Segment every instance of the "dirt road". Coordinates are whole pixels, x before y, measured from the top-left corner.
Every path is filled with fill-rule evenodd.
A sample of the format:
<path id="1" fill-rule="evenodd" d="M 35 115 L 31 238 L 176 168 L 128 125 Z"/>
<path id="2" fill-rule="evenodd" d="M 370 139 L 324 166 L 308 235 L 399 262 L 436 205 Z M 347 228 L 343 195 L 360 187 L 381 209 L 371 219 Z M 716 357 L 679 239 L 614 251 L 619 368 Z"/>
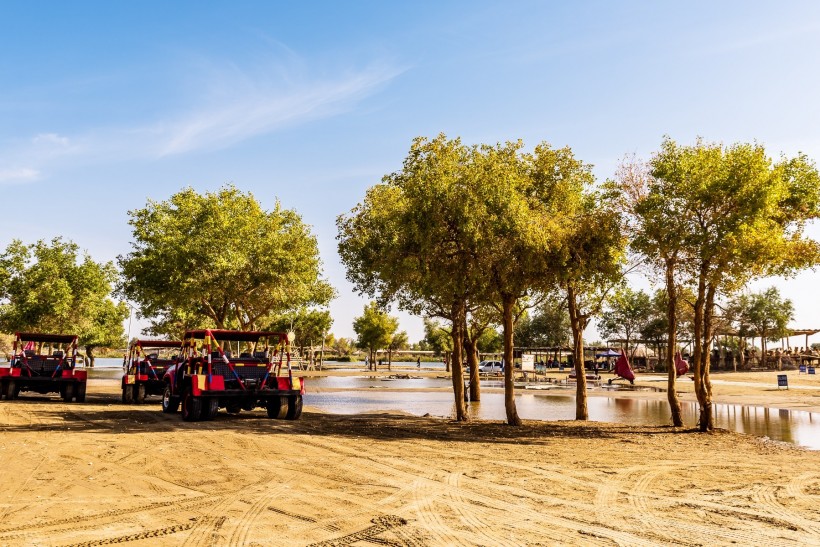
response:
<path id="1" fill-rule="evenodd" d="M 725 432 L 703 435 L 664 427 L 646 428 L 590 423 L 527 423 L 521 429 L 488 422 L 457 424 L 441 419 L 388 414 L 332 416 L 306 410 L 300 422 L 268 421 L 261 410 L 232 417 L 221 413 L 214 422 L 183 423 L 178 416 L 161 414 L 158 404 L 130 407 L 120 404 L 116 382 L 92 382 L 86 405 L 65 404 L 56 399 L 23 395 L 19 401 L 0 401 L 0 544 L 5 545 L 362 545 L 717 545 L 820 545 L 820 453 Z"/>

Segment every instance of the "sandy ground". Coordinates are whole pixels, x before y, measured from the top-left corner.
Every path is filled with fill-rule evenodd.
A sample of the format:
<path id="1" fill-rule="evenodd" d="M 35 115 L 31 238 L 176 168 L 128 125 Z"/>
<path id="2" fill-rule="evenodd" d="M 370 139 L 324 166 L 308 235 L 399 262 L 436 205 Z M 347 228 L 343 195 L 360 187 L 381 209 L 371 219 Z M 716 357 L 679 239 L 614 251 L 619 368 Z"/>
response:
<path id="1" fill-rule="evenodd" d="M 0 545 L 346 545 L 820 545 L 820 454 L 788 445 L 720 431 L 707 435 L 669 428 L 565 422 L 527 422 L 519 429 L 492 422 L 454 423 L 446 419 L 389 414 L 331 416 L 306 409 L 299 422 L 267 420 L 261 410 L 232 417 L 221 412 L 214 422 L 183 423 L 178 415 L 162 415 L 157 403 L 131 407 L 120 404 L 116 381 L 92 380 L 86 405 L 66 404 L 54 397 L 23 395 L 17 401 L 0 401 Z M 815 391 L 791 389 L 789 396 L 769 393 L 761 375 L 747 379 L 726 376 L 726 380 L 765 386 L 725 386 L 747 391 L 746 397 L 785 397 L 777 403 L 802 404 L 814 401 Z"/>

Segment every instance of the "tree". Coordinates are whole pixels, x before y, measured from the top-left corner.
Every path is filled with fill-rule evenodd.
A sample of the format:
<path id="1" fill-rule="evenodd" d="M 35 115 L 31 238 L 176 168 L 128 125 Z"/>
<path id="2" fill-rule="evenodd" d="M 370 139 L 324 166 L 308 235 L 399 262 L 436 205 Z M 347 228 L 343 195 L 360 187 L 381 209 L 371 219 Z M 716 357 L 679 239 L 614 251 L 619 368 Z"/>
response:
<path id="1" fill-rule="evenodd" d="M 41 240 L 28 246 L 15 239 L 0 257 L 0 330 L 10 332 L 31 330 L 52 333 L 77 334 L 93 368 L 95 359 L 93 351 L 96 347 L 125 344 L 122 324 L 129 312 L 126 303 L 114 303 L 110 298 L 113 283 L 116 278 L 116 270 L 112 262 L 101 264 L 93 261 L 89 255 L 80 256 L 78 245 L 55 237 L 49 244 Z"/>
<path id="2" fill-rule="evenodd" d="M 401 332 L 394 333 L 387 347 L 388 349 L 388 370 L 392 370 L 392 352 L 404 349 L 408 347 L 408 337 L 406 331 L 399 331 Z"/>
<path id="3" fill-rule="evenodd" d="M 441 355 L 445 363 L 446 368 L 449 372 L 450 358 L 450 354 L 452 351 L 452 339 L 451 332 L 441 326 L 438 322 L 428 318 L 424 318 L 423 322 L 425 335 L 423 341 L 426 347 L 435 352 L 436 355 Z"/>
<path id="4" fill-rule="evenodd" d="M 820 216 L 820 178 L 812 162 L 802 155 L 773 162 L 758 144 L 737 144 L 727 147 L 698 140 L 693 146 L 681 146 L 667 137 L 651 160 L 646 173 L 622 184 L 623 195 L 628 196 L 638 219 L 637 246 L 648 256 L 663 257 L 670 313 L 670 347 L 674 347 L 674 302 L 678 277 L 695 290 L 693 333 L 694 348 L 692 361 L 696 393 L 700 408 L 699 426 L 702 431 L 712 430 L 713 424 L 709 356 L 713 336 L 716 299 L 721 294 L 732 294 L 751 279 L 766 275 L 786 275 L 820 262 L 820 244 L 804 236 L 805 223 Z M 670 394 L 674 385 L 670 366 Z"/>
<path id="5" fill-rule="evenodd" d="M 655 346 L 657 355 L 661 355 L 660 347 L 665 347 L 668 342 L 669 323 L 668 316 L 668 299 L 666 289 L 658 289 L 651 298 L 650 316 L 640 331 L 641 337 Z M 681 332 L 691 337 L 692 305 L 695 299 L 691 290 L 687 287 L 677 286 L 677 293 L 675 297 L 676 306 L 675 310 L 676 338 Z M 670 351 L 673 358 L 678 345 L 668 348 L 664 358 L 664 362 Z"/>
<path id="6" fill-rule="evenodd" d="M 331 348 L 334 353 L 340 357 L 349 357 L 352 355 L 355 344 L 352 339 L 340 337 L 334 340 Z"/>
<path id="7" fill-rule="evenodd" d="M 779 291 L 776 287 L 771 287 L 763 292 L 737 296 L 729 306 L 735 311 L 736 321 L 741 325 L 748 325 L 753 329 L 750 333 L 760 337 L 762 345 L 762 367 L 767 365 L 767 356 L 766 341 L 776 341 L 787 335 L 787 326 L 794 316 L 794 307 L 790 300 L 782 298 Z"/>
<path id="8" fill-rule="evenodd" d="M 634 355 L 630 351 L 630 343 L 636 334 L 640 333 L 650 318 L 652 310 L 652 304 L 650 296 L 642 290 L 636 291 L 628 287 L 623 287 L 613 293 L 607 301 L 608 309 L 603 312 L 598 323 L 598 331 L 605 338 L 619 337 L 625 339 L 625 349 L 628 355 Z"/>
<path id="9" fill-rule="evenodd" d="M 503 348 L 503 340 L 491 326 L 495 321 L 495 309 L 489 306 L 483 306 L 470 311 L 469 315 L 465 319 L 464 334 L 464 348 L 469 368 L 469 399 L 473 402 L 479 402 L 481 397 L 479 370 L 479 354 L 482 344 L 490 345 L 498 340 Z"/>
<path id="10" fill-rule="evenodd" d="M 567 232 L 560 246 L 552 253 L 549 262 L 552 274 L 565 293 L 573 341 L 573 361 L 576 372 L 576 420 L 588 420 L 583 333 L 593 316 L 600 312 L 604 300 L 609 290 L 622 281 L 625 240 L 622 231 L 622 221 L 620 215 L 597 193 L 588 188 L 592 181 L 591 176 L 580 177 L 574 189 L 574 200 L 566 200 L 575 206 L 565 208 Z"/>
<path id="11" fill-rule="evenodd" d="M 304 347 L 310 347 L 310 352 L 314 352 L 314 346 L 321 343 L 325 335 L 331 327 L 333 322 L 329 311 L 303 308 L 280 316 L 263 326 L 263 330 L 268 330 L 282 332 L 293 331 L 295 335 L 295 345 L 300 348 L 300 354 L 307 355 Z M 312 360 L 313 355 L 307 357 Z"/>
<path id="12" fill-rule="evenodd" d="M 398 319 L 390 316 L 379 308 L 378 304 L 374 301 L 364 307 L 363 315 L 355 318 L 353 326 L 354 330 L 358 336 L 357 347 L 368 350 L 369 358 L 373 370 L 377 370 L 375 358 L 377 351 L 388 347 L 398 327 Z"/>
<path id="13" fill-rule="evenodd" d="M 565 298 L 557 293 L 549 293 L 536 308 L 534 308 L 532 313 L 523 315 L 516 325 L 515 336 L 518 345 L 524 347 L 559 347 L 568 345 L 571 337 L 571 328 Z"/>
<path id="14" fill-rule="evenodd" d="M 465 319 L 469 305 L 484 283 L 485 274 L 479 270 L 476 258 L 481 242 L 482 214 L 473 188 L 478 150 L 441 135 L 433 140 L 415 138 L 401 170 L 385 176 L 382 183 L 369 188 L 363 202 L 337 220 L 340 257 L 346 268 L 348 279 L 360 293 L 378 298 L 381 304 L 395 302 L 402 309 L 421 316 L 442 318 L 450 322 L 452 343 L 452 378 L 456 420 L 467 420 L 464 396 L 462 357 Z"/>
<path id="15" fill-rule="evenodd" d="M 160 202 L 149 200 L 145 208 L 129 211 L 134 240 L 132 253 L 118 258 L 123 275 L 118 291 L 140 306 L 140 315 L 151 319 L 151 333 L 179 336 L 184 328 L 203 327 L 254 329 L 280 315 L 306 307 L 327 305 L 335 293 L 331 286 L 321 278 L 321 265 L 316 238 L 295 211 L 282 208 L 278 201 L 272 211 L 264 211 L 252 194 L 242 192 L 231 185 L 216 192 L 199 194 L 189 187 Z"/>

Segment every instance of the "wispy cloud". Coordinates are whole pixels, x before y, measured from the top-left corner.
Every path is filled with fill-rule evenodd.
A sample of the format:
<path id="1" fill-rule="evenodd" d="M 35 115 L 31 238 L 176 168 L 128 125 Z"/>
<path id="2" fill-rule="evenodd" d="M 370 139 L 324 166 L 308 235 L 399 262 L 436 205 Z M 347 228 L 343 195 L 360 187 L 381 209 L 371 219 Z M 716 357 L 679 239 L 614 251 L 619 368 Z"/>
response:
<path id="1" fill-rule="evenodd" d="M 268 65 L 252 70 L 242 70 L 235 66 L 216 68 L 208 66 L 199 77 L 202 83 L 192 87 L 191 95 L 185 104 L 194 105 L 183 111 L 172 111 L 149 122 L 130 126 L 98 128 L 71 135 L 43 132 L 29 138 L 19 139 L 0 150 L 0 157 L 14 157 L 27 168 L 0 167 L 0 183 L 30 181 L 40 178 L 62 165 L 90 164 L 128 159 L 154 159 L 204 150 L 215 150 L 230 147 L 248 139 L 300 124 L 341 114 L 352 110 L 363 100 L 376 93 L 391 80 L 402 73 L 404 69 L 384 64 L 374 64 L 358 70 L 340 71 L 329 76 L 311 77 L 303 62 L 290 58 L 287 65 Z"/>
<path id="2" fill-rule="evenodd" d="M 20 168 L 0 168 L 0 183 L 21 183 L 30 182 L 36 180 L 40 175 L 39 171 L 32 168 L 22 167 Z"/>
<path id="3" fill-rule="evenodd" d="M 274 131 L 283 127 L 339 114 L 352 108 L 355 103 L 372 94 L 402 71 L 388 67 L 372 67 L 363 71 L 327 81 L 307 81 L 289 85 L 285 91 L 271 81 L 246 80 L 226 96 L 221 97 L 212 104 L 191 113 L 178 120 L 158 128 L 158 132 L 164 142 L 159 155 L 172 155 L 205 148 L 218 148 L 228 146 L 252 137 Z"/>

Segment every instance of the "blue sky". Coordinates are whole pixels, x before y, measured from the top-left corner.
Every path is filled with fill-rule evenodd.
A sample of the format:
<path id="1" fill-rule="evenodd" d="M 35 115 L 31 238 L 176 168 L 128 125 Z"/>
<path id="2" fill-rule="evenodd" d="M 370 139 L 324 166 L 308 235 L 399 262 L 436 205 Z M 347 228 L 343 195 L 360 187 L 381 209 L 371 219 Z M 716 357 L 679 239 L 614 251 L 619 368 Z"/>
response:
<path id="1" fill-rule="evenodd" d="M 467 0 L 431 2 L 7 2 L 0 5 L 0 190 L 8 214 L 0 229 L 0 246 L 17 237 L 27 242 L 61 235 L 77 242 L 99 260 L 110 260 L 130 249 L 126 210 L 143 206 L 147 198 L 164 199 L 185 185 L 209 191 L 229 182 L 252 192 L 267 207 L 277 199 L 300 212 L 318 236 L 326 274 L 341 295 L 331 307 L 336 335 L 352 336 L 352 320 L 365 302 L 354 295 L 336 255 L 335 217 L 353 207 L 382 175 L 399 169 L 413 137 L 443 133 L 473 143 L 523 139 L 529 147 L 541 141 L 571 146 L 579 157 L 593 164 L 600 180 L 612 175 L 620 158 L 631 152 L 646 158 L 667 134 L 684 143 L 700 135 L 711 141 L 760 141 L 774 156 L 802 151 L 820 160 L 820 61 L 820 2 L 484 2 Z M 820 300 L 815 293 L 820 274 L 807 272 L 790 281 L 764 280 L 753 288 L 776 284 L 796 305 L 795 327 L 820 327 Z M 401 315 L 412 342 L 421 337 L 421 321 Z M 15 215 L 30 203 L 37 214 Z"/>

